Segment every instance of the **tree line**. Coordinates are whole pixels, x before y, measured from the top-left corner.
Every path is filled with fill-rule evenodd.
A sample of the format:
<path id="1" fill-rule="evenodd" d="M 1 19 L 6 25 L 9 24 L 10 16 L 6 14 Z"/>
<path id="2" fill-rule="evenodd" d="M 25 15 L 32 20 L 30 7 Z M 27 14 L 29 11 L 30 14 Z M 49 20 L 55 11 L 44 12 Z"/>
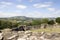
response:
<path id="1" fill-rule="evenodd" d="M 18 27 L 20 25 L 24 25 L 31 26 L 44 24 L 54 25 L 55 23 L 60 24 L 60 17 L 59 17 L 54 20 L 50 20 L 47 18 L 40 19 L 32 20 L 33 21 L 28 23 L 26 22 L 18 22 L 15 20 L 0 20 L 0 29 L 11 28 Z"/>

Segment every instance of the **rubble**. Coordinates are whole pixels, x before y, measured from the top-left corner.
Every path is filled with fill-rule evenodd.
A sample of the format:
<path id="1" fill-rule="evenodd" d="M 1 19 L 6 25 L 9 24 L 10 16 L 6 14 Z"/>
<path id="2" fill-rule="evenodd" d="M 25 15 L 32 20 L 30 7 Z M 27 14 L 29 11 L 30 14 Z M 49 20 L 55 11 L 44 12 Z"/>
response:
<path id="1" fill-rule="evenodd" d="M 10 33 L 9 36 L 11 37 L 6 36 L 9 34 L 6 34 L 2 37 L 6 38 L 3 40 L 60 40 L 60 33 L 51 33 L 41 32 L 37 32 L 25 31 L 19 31 L 17 32 L 11 32 L 13 33 L 8 32 Z"/>

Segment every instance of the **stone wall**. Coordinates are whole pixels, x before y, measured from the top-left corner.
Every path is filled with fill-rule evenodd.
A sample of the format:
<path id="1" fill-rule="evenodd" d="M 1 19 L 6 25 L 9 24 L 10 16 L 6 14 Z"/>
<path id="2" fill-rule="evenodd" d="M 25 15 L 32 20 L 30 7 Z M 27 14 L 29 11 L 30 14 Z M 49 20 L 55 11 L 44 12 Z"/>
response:
<path id="1" fill-rule="evenodd" d="M 58 24 L 50 25 L 46 24 L 43 24 L 39 25 L 31 26 L 27 26 L 25 27 L 29 30 L 34 29 L 46 28 L 60 28 L 60 25 Z"/>

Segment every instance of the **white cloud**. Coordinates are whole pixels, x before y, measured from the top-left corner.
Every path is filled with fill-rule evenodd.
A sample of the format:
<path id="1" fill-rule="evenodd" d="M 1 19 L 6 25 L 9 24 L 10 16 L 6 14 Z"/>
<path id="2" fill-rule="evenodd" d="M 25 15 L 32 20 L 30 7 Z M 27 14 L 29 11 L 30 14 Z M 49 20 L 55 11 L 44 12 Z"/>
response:
<path id="1" fill-rule="evenodd" d="M 33 0 L 29 0 L 29 2 L 35 1 Z"/>
<path id="2" fill-rule="evenodd" d="M 34 11 L 34 12 L 27 13 L 27 15 L 25 16 L 30 17 L 40 18 L 43 17 L 41 18 L 48 17 L 50 17 L 50 15 L 46 13 L 42 13 L 38 11 Z M 47 15 L 48 16 L 46 16 L 46 15 Z"/>
<path id="3" fill-rule="evenodd" d="M 49 14 L 49 16 L 47 14 L 46 14 L 48 18 L 50 16 L 51 17 L 60 17 L 60 10 L 56 10 L 54 11 L 53 12 Z"/>
<path id="4" fill-rule="evenodd" d="M 42 13 L 35 11 L 33 12 L 27 13 L 27 15 L 25 16 L 30 17 L 40 17 Z"/>
<path id="5" fill-rule="evenodd" d="M 38 8 L 44 8 L 51 7 L 53 3 L 54 2 L 45 2 L 43 3 L 39 3 L 33 4 L 33 7 Z"/>
<path id="6" fill-rule="evenodd" d="M 21 2 L 23 0 L 18 0 L 16 1 Z"/>
<path id="7" fill-rule="evenodd" d="M 56 14 L 59 13 L 60 15 L 60 10 L 59 10 L 55 12 Z"/>
<path id="8" fill-rule="evenodd" d="M 56 9 L 54 8 L 46 8 L 50 11 L 56 11 Z"/>
<path id="9" fill-rule="evenodd" d="M 43 2 L 46 4 L 53 4 L 53 2 Z"/>
<path id="10" fill-rule="evenodd" d="M 21 16 L 23 14 L 15 13 L 10 13 L 4 12 L 0 12 L 0 17 L 8 17 L 17 16 Z"/>
<path id="11" fill-rule="evenodd" d="M 53 13 L 42 13 L 38 11 L 28 12 L 28 13 L 16 12 L 11 13 L 5 12 L 1 12 L 0 10 L 0 17 L 7 17 L 18 16 L 22 16 L 33 17 L 37 18 L 44 17 L 42 18 L 47 17 L 45 18 L 50 17 L 59 17 L 60 16 L 60 12 L 58 11 L 57 11 Z"/>
<path id="12" fill-rule="evenodd" d="M 12 5 L 12 3 L 10 2 L 0 2 L 2 4 L 8 5 Z"/>
<path id="13" fill-rule="evenodd" d="M 58 11 L 50 13 L 42 13 L 38 11 L 33 11 L 35 12 L 26 13 L 28 14 L 25 16 L 29 17 L 33 17 L 40 18 L 40 17 L 44 18 L 47 17 L 45 18 L 52 17 L 60 17 L 60 12 Z"/>
<path id="14" fill-rule="evenodd" d="M 57 11 L 55 10 L 57 9 L 53 8 L 52 7 L 53 2 L 45 2 L 43 3 L 38 3 L 33 5 L 33 7 L 38 8 L 45 8 L 50 11 Z"/>
<path id="15" fill-rule="evenodd" d="M 43 17 L 41 16 L 46 17 L 43 15 L 44 14 L 37 11 L 35 11 L 33 12 L 23 14 L 25 13 L 12 13 L 0 12 L 0 17 L 7 17 L 18 16 L 24 16 L 30 17 L 34 17 L 38 18 L 39 17 Z M 26 14 L 27 15 L 25 15 L 25 14 Z"/>
<path id="16" fill-rule="evenodd" d="M 5 8 L 10 6 L 14 3 L 8 2 L 0 2 L 0 8 Z"/>
<path id="17" fill-rule="evenodd" d="M 33 6 L 37 8 L 43 8 L 50 7 L 52 5 L 46 4 L 34 4 Z"/>
<path id="18" fill-rule="evenodd" d="M 16 7 L 19 9 L 26 9 L 28 7 L 24 5 L 17 5 Z"/>

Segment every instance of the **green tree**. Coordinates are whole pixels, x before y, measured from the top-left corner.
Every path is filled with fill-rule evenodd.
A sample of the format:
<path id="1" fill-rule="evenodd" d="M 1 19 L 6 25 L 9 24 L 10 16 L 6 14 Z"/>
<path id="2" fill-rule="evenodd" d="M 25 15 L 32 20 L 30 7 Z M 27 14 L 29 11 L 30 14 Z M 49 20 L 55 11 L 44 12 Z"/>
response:
<path id="1" fill-rule="evenodd" d="M 11 28 L 19 26 L 18 25 L 17 23 L 12 21 L 12 22 L 8 20 L 0 20 L 0 29 Z"/>
<path id="2" fill-rule="evenodd" d="M 49 20 L 48 18 L 45 18 L 41 19 L 41 22 L 47 24 Z"/>
<path id="3" fill-rule="evenodd" d="M 54 20 L 50 20 L 48 23 L 50 25 L 51 25 L 55 24 Z"/>
<path id="4" fill-rule="evenodd" d="M 33 20 L 32 25 L 41 25 L 41 20 Z"/>
<path id="5" fill-rule="evenodd" d="M 6 28 L 6 22 L 4 20 L 0 20 L 0 29 Z"/>
<path id="6" fill-rule="evenodd" d="M 58 19 L 57 17 L 55 21 L 59 24 L 60 24 L 60 17 L 58 17 Z"/>

